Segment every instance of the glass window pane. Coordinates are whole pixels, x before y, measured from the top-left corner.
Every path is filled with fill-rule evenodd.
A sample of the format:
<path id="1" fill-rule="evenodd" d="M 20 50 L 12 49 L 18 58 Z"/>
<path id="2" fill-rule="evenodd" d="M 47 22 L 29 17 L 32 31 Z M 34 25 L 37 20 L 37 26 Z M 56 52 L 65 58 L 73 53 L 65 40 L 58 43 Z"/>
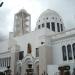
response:
<path id="1" fill-rule="evenodd" d="M 19 60 L 22 60 L 24 56 L 24 51 L 20 51 L 19 54 Z"/>
<path id="2" fill-rule="evenodd" d="M 46 24 L 48 29 L 49 28 L 50 30 L 50 22 L 47 22 Z"/>
<path id="3" fill-rule="evenodd" d="M 71 45 L 67 45 L 68 57 L 69 60 L 72 60 L 72 56 Z"/>
<path id="4" fill-rule="evenodd" d="M 73 55 L 75 60 L 75 42 L 72 46 L 73 50 Z"/>
<path id="5" fill-rule="evenodd" d="M 60 27 L 58 22 L 57 25 L 57 31 L 60 32 Z"/>
<path id="6" fill-rule="evenodd" d="M 38 29 L 40 29 L 40 25 L 38 25 Z"/>
<path id="7" fill-rule="evenodd" d="M 62 48 L 63 60 L 66 61 L 67 59 L 66 51 L 66 47 L 64 46 L 62 46 Z"/>
<path id="8" fill-rule="evenodd" d="M 51 23 L 52 29 L 52 31 L 55 31 L 55 23 L 53 22 Z"/>
<path id="9" fill-rule="evenodd" d="M 44 22 L 42 25 L 42 29 L 44 26 Z"/>
<path id="10" fill-rule="evenodd" d="M 63 31 L 63 25 L 61 23 L 61 31 Z"/>
<path id="11" fill-rule="evenodd" d="M 36 57 L 39 57 L 39 48 L 36 48 Z"/>

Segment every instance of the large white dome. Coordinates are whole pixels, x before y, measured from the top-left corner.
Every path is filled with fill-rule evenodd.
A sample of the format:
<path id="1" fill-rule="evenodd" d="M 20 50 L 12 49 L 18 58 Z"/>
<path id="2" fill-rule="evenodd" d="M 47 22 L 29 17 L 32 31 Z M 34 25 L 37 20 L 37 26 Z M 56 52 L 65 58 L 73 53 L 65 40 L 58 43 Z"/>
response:
<path id="1" fill-rule="evenodd" d="M 36 29 L 34 30 L 40 29 L 45 27 L 46 28 L 46 24 L 48 24 L 47 27 L 49 27 L 48 29 L 51 28 L 50 30 L 55 31 L 55 32 L 60 32 L 64 30 L 63 22 L 61 16 L 56 12 L 54 10 L 47 9 L 46 11 L 43 12 L 38 19 L 36 24 Z M 51 25 L 49 26 L 49 24 Z M 44 26 L 42 27 L 42 26 Z M 51 24 L 52 24 L 52 25 Z M 61 26 L 61 27 L 60 27 Z M 51 27 L 52 27 L 52 28 Z M 54 28 L 53 27 L 54 27 Z M 52 29 L 53 28 L 53 29 Z"/>
<path id="2" fill-rule="evenodd" d="M 41 17 L 50 15 L 49 16 L 55 15 L 60 17 L 58 13 L 53 10 L 47 9 L 47 10 L 43 12 L 40 16 Z"/>

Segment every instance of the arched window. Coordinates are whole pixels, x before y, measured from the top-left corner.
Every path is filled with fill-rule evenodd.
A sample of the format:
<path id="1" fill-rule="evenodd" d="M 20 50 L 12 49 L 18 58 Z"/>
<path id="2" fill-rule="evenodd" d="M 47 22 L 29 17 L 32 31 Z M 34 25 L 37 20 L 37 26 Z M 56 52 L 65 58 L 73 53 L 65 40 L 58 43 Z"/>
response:
<path id="1" fill-rule="evenodd" d="M 44 22 L 42 25 L 42 28 L 44 28 Z"/>
<path id="2" fill-rule="evenodd" d="M 63 25 L 61 23 L 61 31 L 63 31 Z"/>
<path id="3" fill-rule="evenodd" d="M 73 55 L 75 60 L 75 43 L 73 43 L 72 45 L 73 51 Z"/>
<path id="4" fill-rule="evenodd" d="M 55 31 L 55 23 L 53 22 L 51 23 L 52 31 Z"/>
<path id="5" fill-rule="evenodd" d="M 66 47 L 64 46 L 62 46 L 62 48 L 63 60 L 66 61 L 67 59 L 66 51 Z"/>
<path id="6" fill-rule="evenodd" d="M 46 25 L 49 30 L 50 28 L 50 22 L 47 22 Z"/>
<path id="7" fill-rule="evenodd" d="M 38 25 L 38 29 L 40 29 L 40 25 Z"/>
<path id="8" fill-rule="evenodd" d="M 68 45 L 67 46 L 68 58 L 70 60 L 72 60 L 72 56 L 71 45 L 70 44 Z"/>
<path id="9" fill-rule="evenodd" d="M 27 53 L 31 53 L 32 52 L 31 49 L 31 44 L 28 43 L 27 52 Z"/>
<path id="10" fill-rule="evenodd" d="M 58 22 L 57 25 L 57 31 L 60 32 L 60 27 Z"/>
<path id="11" fill-rule="evenodd" d="M 36 57 L 39 57 L 39 48 L 36 48 Z"/>

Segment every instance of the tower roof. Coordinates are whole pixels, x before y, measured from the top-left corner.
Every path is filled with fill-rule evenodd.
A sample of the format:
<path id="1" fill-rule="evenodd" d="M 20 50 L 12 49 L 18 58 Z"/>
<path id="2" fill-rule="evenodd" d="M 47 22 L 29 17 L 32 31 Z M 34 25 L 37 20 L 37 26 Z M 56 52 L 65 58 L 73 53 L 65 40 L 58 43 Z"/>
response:
<path id="1" fill-rule="evenodd" d="M 27 15 L 31 15 L 24 9 L 22 9 L 17 13 L 16 14 L 17 16 L 23 13 L 23 14 Z"/>
<path id="2" fill-rule="evenodd" d="M 63 24 L 63 20 L 62 20 L 62 17 L 56 11 L 48 9 L 43 12 L 38 19 L 36 23 L 36 27 L 35 30 L 42 29 L 42 28 L 48 28 L 50 30 L 55 32 L 56 31 L 57 32 L 57 31 L 60 32 L 60 30 L 58 30 L 55 25 L 57 25 L 57 22 L 60 25 L 62 24 L 61 28 L 63 26 L 64 27 L 63 25 L 65 24 Z M 49 24 L 47 25 L 47 24 Z M 51 28 L 50 27 L 51 27 Z M 52 28 L 52 29 L 51 29 Z M 61 30 L 62 31 L 62 30 Z"/>

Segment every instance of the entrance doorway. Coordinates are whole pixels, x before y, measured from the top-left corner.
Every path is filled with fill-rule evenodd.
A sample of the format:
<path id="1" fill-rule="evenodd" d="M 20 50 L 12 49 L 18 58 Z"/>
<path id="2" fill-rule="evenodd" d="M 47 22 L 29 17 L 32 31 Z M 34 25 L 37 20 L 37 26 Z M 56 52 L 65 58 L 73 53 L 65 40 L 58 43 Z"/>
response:
<path id="1" fill-rule="evenodd" d="M 33 75 L 33 71 L 32 64 L 28 64 L 28 68 L 26 70 L 26 75 Z"/>
<path id="2" fill-rule="evenodd" d="M 59 72 L 60 70 L 59 75 L 70 75 L 70 66 L 62 66 L 58 67 Z"/>

